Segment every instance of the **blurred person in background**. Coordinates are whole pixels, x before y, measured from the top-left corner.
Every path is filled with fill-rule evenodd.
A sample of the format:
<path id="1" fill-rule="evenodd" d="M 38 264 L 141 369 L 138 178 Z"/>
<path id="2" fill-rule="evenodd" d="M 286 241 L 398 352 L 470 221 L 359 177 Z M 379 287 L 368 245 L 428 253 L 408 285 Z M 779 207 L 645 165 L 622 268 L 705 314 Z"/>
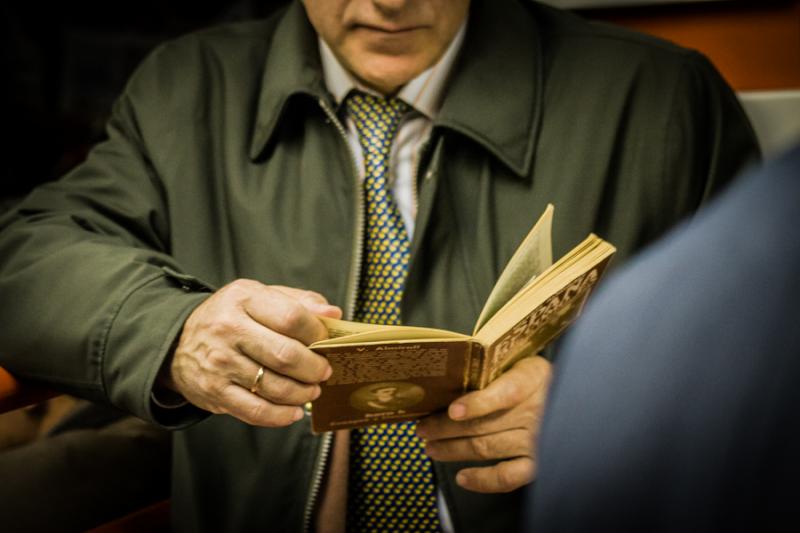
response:
<path id="1" fill-rule="evenodd" d="M 538 479 L 528 498 L 528 530 L 539 532 L 620 531 L 783 531 L 798 520 L 800 421 L 796 411 L 800 401 L 800 307 L 800 240 L 792 232 L 800 222 L 800 145 L 746 176 L 691 221 L 648 250 L 606 283 L 568 336 L 555 368 L 554 381 L 542 428 Z"/>

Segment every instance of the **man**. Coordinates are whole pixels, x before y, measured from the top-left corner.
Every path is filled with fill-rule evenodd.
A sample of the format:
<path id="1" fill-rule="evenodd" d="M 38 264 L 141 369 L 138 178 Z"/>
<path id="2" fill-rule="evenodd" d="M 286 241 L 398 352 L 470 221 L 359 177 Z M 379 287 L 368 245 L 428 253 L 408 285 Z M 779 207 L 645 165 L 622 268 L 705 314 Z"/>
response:
<path id="1" fill-rule="evenodd" d="M 375 320 L 380 235 L 391 235 L 392 292 L 386 320 L 468 331 L 508 257 L 550 201 L 560 210 L 553 241 L 558 256 L 594 230 L 615 244 L 622 259 L 695 209 L 756 153 L 752 133 L 732 93 L 701 56 L 648 38 L 590 24 L 531 2 L 448 1 L 306 0 L 267 20 L 209 31 L 161 46 L 140 68 L 117 103 L 106 142 L 98 146 L 86 164 L 59 183 L 39 189 L 4 224 L 0 294 L 15 305 L 0 317 L 14 326 L 2 335 L 3 364 L 21 375 L 55 381 L 63 387 L 175 428 L 172 503 L 176 530 L 215 531 L 270 526 L 277 530 L 367 528 L 361 521 L 423 516 L 429 528 L 483 531 L 517 527 L 521 488 L 532 480 L 536 463 L 533 443 L 550 368 L 543 357 L 526 358 L 484 391 L 470 393 L 418 425 L 383 428 L 419 470 L 425 498 L 385 511 L 369 484 L 391 476 L 361 477 L 371 432 L 313 436 L 301 406 L 316 397 L 330 365 L 305 347 L 328 334 L 316 315 Z M 392 484 L 381 493 L 406 495 L 408 487 Z M 389 472 L 399 467 L 388 459 L 377 465 Z M 387 522 L 373 527 L 413 528 Z"/>
<path id="2" fill-rule="evenodd" d="M 797 298 L 800 293 L 800 241 L 788 230 L 800 224 L 800 146 L 745 178 L 689 224 L 652 249 L 606 285 L 568 339 L 559 359 L 541 437 L 541 466 L 531 500 L 532 531 L 781 531 L 798 520 L 800 420 L 796 413 L 800 395 L 800 334 Z"/>

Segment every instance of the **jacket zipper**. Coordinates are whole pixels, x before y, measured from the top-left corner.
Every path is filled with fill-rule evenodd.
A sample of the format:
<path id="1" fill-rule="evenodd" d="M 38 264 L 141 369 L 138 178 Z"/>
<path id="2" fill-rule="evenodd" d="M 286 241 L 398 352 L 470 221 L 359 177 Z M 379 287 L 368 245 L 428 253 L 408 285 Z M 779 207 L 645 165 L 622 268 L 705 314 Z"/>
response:
<path id="1" fill-rule="evenodd" d="M 352 320 L 354 313 L 359 281 L 363 251 L 363 210 L 364 200 L 356 160 L 349 143 L 346 131 L 334 112 L 323 98 L 319 98 L 318 102 L 330 122 L 334 124 L 344 143 L 350 158 L 353 174 L 356 179 L 356 212 L 355 235 L 352 254 L 353 260 L 348 281 L 347 299 L 345 303 L 344 318 L 348 320 Z M 304 513 L 303 532 L 309 532 L 314 508 L 318 497 L 333 440 L 333 435 L 330 431 L 322 435 L 322 442 L 313 474 L 311 486 Z"/>
<path id="2" fill-rule="evenodd" d="M 320 98 L 319 103 L 329 120 L 334 124 L 344 143 L 350 158 L 353 174 L 356 179 L 356 211 L 355 236 L 352 253 L 354 259 L 352 263 L 348 286 L 347 301 L 346 299 L 344 318 L 352 321 L 354 313 L 360 276 L 363 249 L 363 235 L 364 231 L 363 224 L 364 195 L 359 176 L 360 176 L 356 159 L 352 152 L 345 128 L 336 116 L 333 110 L 324 99 Z"/>

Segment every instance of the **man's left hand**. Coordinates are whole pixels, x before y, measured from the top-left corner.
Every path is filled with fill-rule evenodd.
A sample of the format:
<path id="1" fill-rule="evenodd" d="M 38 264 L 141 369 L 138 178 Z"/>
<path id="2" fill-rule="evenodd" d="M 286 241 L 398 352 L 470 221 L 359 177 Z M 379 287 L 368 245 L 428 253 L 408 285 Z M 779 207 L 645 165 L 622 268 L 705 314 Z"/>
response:
<path id="1" fill-rule="evenodd" d="M 536 463 L 536 442 L 551 375 L 551 364 L 539 355 L 522 359 L 483 390 L 468 393 L 453 402 L 446 413 L 430 416 L 418 422 L 417 434 L 426 441 L 426 452 L 432 459 L 442 461 L 463 461 L 502 460 L 493 466 L 461 469 L 455 478 L 461 487 L 471 491 L 489 493 L 509 492 L 530 483 L 534 479 Z"/>

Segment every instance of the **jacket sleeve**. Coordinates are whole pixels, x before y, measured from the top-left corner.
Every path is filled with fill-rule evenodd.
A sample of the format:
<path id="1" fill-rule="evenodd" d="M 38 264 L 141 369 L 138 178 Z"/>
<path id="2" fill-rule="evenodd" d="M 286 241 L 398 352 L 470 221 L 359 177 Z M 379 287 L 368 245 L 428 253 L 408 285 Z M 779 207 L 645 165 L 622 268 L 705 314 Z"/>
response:
<path id="1" fill-rule="evenodd" d="M 170 256 L 170 220 L 162 188 L 149 160 L 145 141 L 137 129 L 137 107 L 126 93 L 116 103 L 107 129 L 108 139 L 93 149 L 86 162 L 60 180 L 40 187 L 0 221 L 0 363 L 18 376 L 44 381 L 68 393 L 108 403 L 143 418 L 171 425 L 181 417 L 153 405 L 150 398 L 156 375 L 180 332 L 187 315 L 208 295 L 209 287 L 187 275 Z M 202 414 L 198 409 L 181 423 Z"/>

